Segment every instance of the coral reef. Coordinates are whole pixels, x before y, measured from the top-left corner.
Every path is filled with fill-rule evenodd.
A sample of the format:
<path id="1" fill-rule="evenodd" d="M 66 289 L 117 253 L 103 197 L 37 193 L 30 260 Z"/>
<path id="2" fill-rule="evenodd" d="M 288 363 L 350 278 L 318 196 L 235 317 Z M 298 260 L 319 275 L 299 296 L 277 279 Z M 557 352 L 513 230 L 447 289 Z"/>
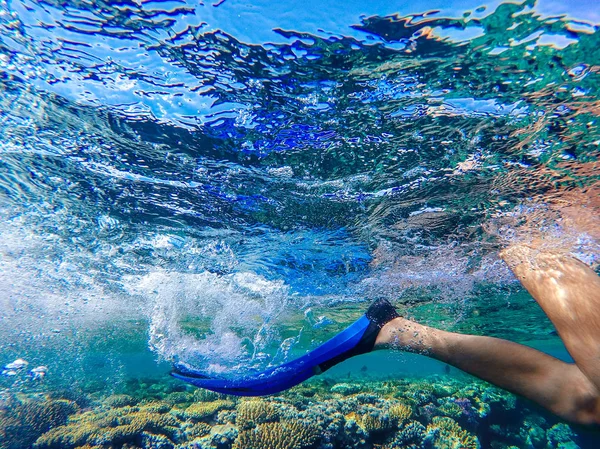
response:
<path id="1" fill-rule="evenodd" d="M 334 385 L 331 389 L 331 392 L 340 394 L 344 396 L 346 396 L 358 393 L 360 390 L 360 386 L 355 384 L 342 383 Z"/>
<path id="2" fill-rule="evenodd" d="M 255 428 L 241 432 L 238 437 L 233 446 L 234 449 L 306 449 L 311 447 L 317 440 L 319 436 L 319 428 L 315 426 L 298 421 L 280 422 L 260 424 Z"/>
<path id="3" fill-rule="evenodd" d="M 0 409 L 0 449 L 16 449 L 28 447 L 41 435 L 54 427 L 63 425 L 67 420 L 69 416 L 77 412 L 79 408 L 74 401 L 60 399 L 30 398 L 19 398 L 11 396 L 4 401 Z"/>
<path id="4" fill-rule="evenodd" d="M 103 401 L 106 406 L 116 408 L 134 405 L 137 401 L 132 396 L 124 394 L 120 394 L 116 395 L 112 395 L 108 397 Z"/>
<path id="5" fill-rule="evenodd" d="M 173 416 L 169 414 L 152 413 L 143 407 L 132 407 L 126 406 L 105 411 L 92 411 L 71 417 L 66 425 L 54 428 L 43 435 L 36 441 L 34 447 L 44 449 L 73 448 L 87 444 L 92 445 L 121 445 L 126 443 L 138 441 L 143 431 L 148 431 L 158 433 L 167 437 L 174 437 L 178 431 L 180 422 Z"/>
<path id="6" fill-rule="evenodd" d="M 236 422 L 240 429 L 248 429 L 259 424 L 276 421 L 279 419 L 279 414 L 274 405 L 264 400 L 249 400 L 241 402 L 237 407 L 236 412 Z"/>
<path id="7" fill-rule="evenodd" d="M 195 403 L 186 408 L 182 415 L 188 419 L 202 421 L 211 418 L 218 412 L 225 409 L 232 409 L 235 405 L 233 401 L 225 400 L 216 400 L 211 402 L 201 402 Z"/>
<path id="8" fill-rule="evenodd" d="M 470 434 L 459 426 L 455 421 L 447 417 L 434 417 L 431 424 L 427 428 L 426 440 L 429 440 L 435 449 L 479 449 L 479 441 L 475 436 Z"/>
<path id="9" fill-rule="evenodd" d="M 379 433 L 388 432 L 393 428 L 393 423 L 389 416 L 389 415 L 383 413 L 383 412 L 371 409 L 369 413 L 363 415 L 362 420 L 362 424 L 366 431 L 370 434 L 374 434 Z"/>
<path id="10" fill-rule="evenodd" d="M 396 433 L 391 443 L 385 446 L 386 449 L 409 449 L 422 447 L 422 444 L 426 434 L 426 428 L 419 421 L 410 421 Z"/>
<path id="11" fill-rule="evenodd" d="M 396 425 L 400 425 L 411 417 L 413 413 L 413 411 L 411 407 L 405 404 L 401 403 L 396 404 L 391 406 L 389 410 L 389 414 L 390 418 L 394 421 Z"/>
<path id="12" fill-rule="evenodd" d="M 93 406 L 82 411 L 74 401 L 49 398 L 38 393 L 16 397 L 0 394 L 0 449 L 226 449 L 475 449 L 481 446 L 492 449 L 524 448 L 537 449 L 580 449 L 577 432 L 566 424 L 547 419 L 518 402 L 509 394 L 482 382 L 434 378 L 428 381 L 403 379 L 382 382 L 336 383 L 320 380 L 309 382 L 276 396 L 259 399 L 240 399 L 200 390 L 180 389 L 169 383 L 162 385 L 147 381 L 131 382 L 128 390 L 103 396 L 96 389 L 85 398 L 78 392 L 78 401 Z"/>
<path id="13" fill-rule="evenodd" d="M 576 436 L 572 429 L 567 425 L 563 423 L 558 423 L 553 426 L 547 430 L 546 434 L 548 439 L 549 446 L 553 448 L 568 449 L 575 449 L 576 445 L 575 446 L 574 440 Z"/>

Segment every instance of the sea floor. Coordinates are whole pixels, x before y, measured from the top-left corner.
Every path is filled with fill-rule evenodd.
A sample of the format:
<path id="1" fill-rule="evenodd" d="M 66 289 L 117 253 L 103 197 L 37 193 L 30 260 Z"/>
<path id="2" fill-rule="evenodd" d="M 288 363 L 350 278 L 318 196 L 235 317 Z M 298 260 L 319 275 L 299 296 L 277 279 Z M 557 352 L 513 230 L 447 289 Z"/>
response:
<path id="1" fill-rule="evenodd" d="M 127 380 L 120 389 L 109 392 L 103 382 L 91 381 L 81 387 L 47 392 L 41 385 L 35 391 L 15 393 L 6 390 L 0 393 L 0 449 L 34 448 L 39 449 L 145 448 L 162 449 L 322 449 L 345 448 L 361 449 L 380 448 L 488 448 L 497 449 L 520 448 L 600 448 L 600 436 L 585 429 L 577 429 L 541 412 L 517 397 L 480 381 L 446 375 L 436 375 L 425 378 L 334 381 L 326 378 L 308 382 L 277 396 L 250 399 L 226 396 L 190 387 L 174 380 L 162 378 L 140 378 Z"/>

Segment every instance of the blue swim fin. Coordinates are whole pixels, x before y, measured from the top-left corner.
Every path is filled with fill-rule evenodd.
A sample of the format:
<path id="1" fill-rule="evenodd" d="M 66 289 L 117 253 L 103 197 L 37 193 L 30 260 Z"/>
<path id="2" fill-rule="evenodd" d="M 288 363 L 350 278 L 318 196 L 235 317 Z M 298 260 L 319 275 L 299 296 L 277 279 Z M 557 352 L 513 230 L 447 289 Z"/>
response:
<path id="1" fill-rule="evenodd" d="M 196 386 L 217 392 L 241 396 L 261 396 L 277 393 L 290 388 L 317 374 L 324 372 L 333 366 L 351 357 L 372 351 L 379 331 L 386 323 L 399 316 L 393 306 L 386 300 L 381 299 L 374 302 L 363 316 L 339 334 L 303 356 L 291 361 L 255 374 L 246 375 L 233 379 L 228 379 L 211 376 L 181 364 L 176 364 L 171 372 L 172 376 Z"/>

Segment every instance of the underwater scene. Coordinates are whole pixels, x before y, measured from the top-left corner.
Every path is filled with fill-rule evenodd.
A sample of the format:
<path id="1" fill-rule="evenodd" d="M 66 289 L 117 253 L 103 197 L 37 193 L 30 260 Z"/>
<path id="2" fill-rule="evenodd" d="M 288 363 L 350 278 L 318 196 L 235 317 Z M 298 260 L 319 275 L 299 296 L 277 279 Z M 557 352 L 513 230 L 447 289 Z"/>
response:
<path id="1" fill-rule="evenodd" d="M 564 345 L 553 322 L 498 254 L 514 244 L 564 254 L 600 274 L 600 7 L 596 0 L 496 0 L 332 1 L 196 0 L 0 0 L 0 449 L 475 449 L 600 449 L 600 430 L 557 415 L 533 400 L 502 388 L 503 369 L 492 373 L 499 387 L 453 366 L 429 351 L 371 350 L 375 340 L 351 358 L 338 354 L 325 364 L 321 344 L 358 326 L 374 325 L 365 312 L 375 300 L 388 300 L 403 318 L 443 331 L 504 339 L 537 349 L 569 364 L 578 357 Z M 250 395 L 261 377 L 272 394 L 244 397 L 225 388 L 201 389 L 215 379 Z M 277 367 L 300 358 L 311 371 L 278 389 L 290 373 Z"/>

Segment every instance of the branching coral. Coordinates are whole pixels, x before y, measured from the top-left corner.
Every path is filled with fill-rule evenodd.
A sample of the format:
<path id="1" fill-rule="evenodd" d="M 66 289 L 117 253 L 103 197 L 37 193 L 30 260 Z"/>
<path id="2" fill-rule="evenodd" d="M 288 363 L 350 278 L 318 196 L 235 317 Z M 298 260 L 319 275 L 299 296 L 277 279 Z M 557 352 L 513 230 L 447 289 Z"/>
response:
<path id="1" fill-rule="evenodd" d="M 171 405 L 188 403 L 188 404 L 196 402 L 195 396 L 189 393 L 185 392 L 173 392 L 163 397 L 163 401 Z"/>
<path id="2" fill-rule="evenodd" d="M 459 418 L 463 413 L 463 409 L 457 403 L 450 401 L 446 401 L 438 407 L 439 412 L 448 417 L 455 419 Z"/>
<path id="3" fill-rule="evenodd" d="M 40 437 L 36 442 L 34 447 L 39 448 L 58 449 L 73 448 L 87 444 L 97 445 L 121 444 L 135 441 L 143 431 L 147 431 L 173 437 L 179 428 L 179 422 L 173 415 L 155 413 L 135 407 L 123 407 L 103 412 L 89 412 L 71 417 L 67 425 L 54 428 Z"/>
<path id="4" fill-rule="evenodd" d="M 386 446 L 386 449 L 410 449 L 423 447 L 422 446 L 426 431 L 425 427 L 417 421 L 410 421 L 401 429 L 397 432 L 392 442 Z"/>
<path id="5" fill-rule="evenodd" d="M 141 404 L 140 408 L 153 413 L 166 413 L 171 410 L 171 405 L 165 402 L 159 401 L 152 401 L 154 402 L 149 402 Z"/>
<path id="6" fill-rule="evenodd" d="M 276 421 L 280 418 L 278 412 L 274 405 L 268 402 L 261 400 L 248 400 L 240 403 L 237 408 L 236 423 L 241 429 L 246 429 L 254 427 L 259 424 Z"/>
<path id="7" fill-rule="evenodd" d="M 174 445 L 168 438 L 162 435 L 158 435 L 147 432 L 142 432 L 140 438 L 141 442 L 141 446 L 145 449 L 173 449 Z"/>
<path id="8" fill-rule="evenodd" d="M 344 396 L 346 396 L 358 393 L 360 389 L 359 385 L 355 384 L 343 383 L 342 383 L 334 385 L 331 389 L 331 392 L 340 394 Z"/>
<path id="9" fill-rule="evenodd" d="M 187 408 L 183 414 L 185 418 L 199 421 L 208 419 L 215 415 L 219 410 L 229 409 L 233 408 L 235 404 L 231 401 L 225 400 L 217 400 L 210 402 L 199 402 L 191 405 Z"/>
<path id="10" fill-rule="evenodd" d="M 215 401 L 219 399 L 223 399 L 227 398 L 227 395 L 222 394 L 203 389 L 195 389 L 192 394 L 193 402 L 210 402 Z"/>
<path id="11" fill-rule="evenodd" d="M 134 397 L 124 394 L 117 395 L 112 395 L 106 398 L 103 403 L 109 407 L 113 408 L 117 408 L 121 407 L 135 405 L 136 401 Z"/>
<path id="12" fill-rule="evenodd" d="M 239 435 L 234 444 L 232 449 L 307 449 L 313 446 L 317 441 L 319 437 L 319 428 L 299 421 L 285 421 L 280 422 L 260 424 L 254 429 L 242 431 Z"/>
<path id="13" fill-rule="evenodd" d="M 69 415 L 74 414 L 79 408 L 74 402 L 66 400 L 36 400 L 26 399 L 20 400 L 13 397 L 9 399 L 5 405 L 0 411 L 0 449 L 13 449 L 30 447 L 40 435 L 53 427 L 62 425 L 66 422 Z"/>
<path id="14" fill-rule="evenodd" d="M 400 425 L 407 420 L 412 416 L 413 412 L 412 408 L 408 405 L 402 403 L 398 403 L 398 404 L 391 406 L 389 410 L 389 416 L 396 425 Z"/>
<path id="15" fill-rule="evenodd" d="M 196 438 L 205 436 L 209 434 L 211 430 L 211 426 L 208 424 L 202 422 L 198 422 L 193 424 L 187 423 L 188 427 L 185 428 L 184 431 L 186 439 L 190 440 Z"/>
<path id="16" fill-rule="evenodd" d="M 477 438 L 463 429 L 451 418 L 438 416 L 433 418 L 431 423 L 427 428 L 427 439 L 431 441 L 436 449 L 479 449 L 479 443 Z"/>
<path id="17" fill-rule="evenodd" d="M 375 413 L 374 412 L 363 415 L 362 420 L 362 424 L 365 430 L 371 434 L 374 433 L 382 433 L 391 430 L 393 426 L 390 418 L 386 415 L 379 413 Z"/>

